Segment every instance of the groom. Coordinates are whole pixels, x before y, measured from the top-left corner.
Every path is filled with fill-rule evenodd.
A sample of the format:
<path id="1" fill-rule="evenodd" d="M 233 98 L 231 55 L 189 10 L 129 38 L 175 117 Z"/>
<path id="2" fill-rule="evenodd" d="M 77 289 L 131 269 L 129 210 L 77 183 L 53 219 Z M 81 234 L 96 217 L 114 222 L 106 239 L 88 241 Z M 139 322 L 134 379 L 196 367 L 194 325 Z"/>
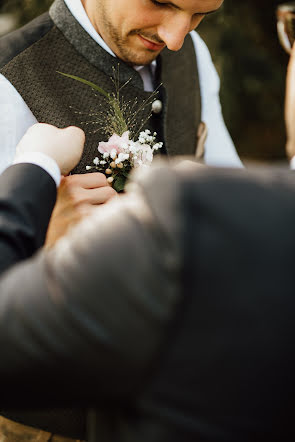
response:
<path id="1" fill-rule="evenodd" d="M 104 102 L 87 87 L 56 73 L 60 71 L 86 78 L 111 92 L 113 88 L 112 78 L 114 70 L 119 72 L 121 83 L 132 79 L 121 92 L 123 97 L 132 104 L 136 98 L 139 102 L 150 97 L 155 88 L 159 87 L 157 103 L 141 112 L 137 118 L 137 126 L 152 110 L 152 116 L 146 127 L 158 133 L 158 139 L 164 142 L 166 153 L 172 156 L 182 154 L 195 154 L 198 139 L 197 134 L 201 120 L 207 124 L 208 136 L 205 147 L 205 162 L 215 165 L 242 166 L 224 124 L 220 109 L 219 94 L 219 80 L 205 44 L 194 30 L 205 16 L 217 10 L 222 4 L 223 0 L 175 0 L 171 2 L 150 0 L 56 0 L 48 13 L 41 16 L 20 30 L 0 40 L 0 94 L 4 97 L 5 109 L 0 108 L 1 115 L 5 115 L 0 129 L 0 135 L 7 148 L 0 156 L 0 168 L 6 166 L 11 162 L 16 144 L 27 128 L 38 120 L 62 127 L 74 124 L 83 128 L 86 133 L 86 144 L 83 158 L 73 173 L 85 173 L 85 169 L 97 154 L 97 143 L 105 139 L 97 114 L 106 108 Z M 61 187 L 57 215 L 57 225 L 63 213 L 70 213 L 69 201 L 73 195 L 74 206 L 89 205 L 88 174 L 83 178 L 69 179 L 66 185 Z M 101 186 L 99 178 L 94 186 L 100 190 L 91 204 L 99 204 L 109 200 L 109 189 Z M 77 198 L 82 188 L 85 199 Z M 7 106 L 13 110 L 7 113 Z"/>

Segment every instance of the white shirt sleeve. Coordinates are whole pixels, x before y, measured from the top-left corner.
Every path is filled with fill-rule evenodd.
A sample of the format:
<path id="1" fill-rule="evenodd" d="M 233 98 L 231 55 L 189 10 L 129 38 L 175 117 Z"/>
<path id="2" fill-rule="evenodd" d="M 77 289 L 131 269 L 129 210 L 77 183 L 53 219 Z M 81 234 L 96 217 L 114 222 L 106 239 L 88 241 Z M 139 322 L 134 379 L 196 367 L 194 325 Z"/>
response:
<path id="1" fill-rule="evenodd" d="M 38 152 L 27 153 L 20 156 L 14 161 L 17 144 L 29 128 L 38 122 L 26 104 L 21 96 L 14 87 L 4 76 L 0 74 L 0 138 L 1 142 L 0 159 L 0 174 L 12 164 L 21 163 L 31 163 L 43 168 L 55 180 L 57 187 L 60 182 L 60 171 L 58 165 L 53 159 L 42 153 Z"/>
<path id="2" fill-rule="evenodd" d="M 208 135 L 205 146 L 205 163 L 212 166 L 231 167 L 243 167 L 242 163 L 236 151 L 235 147 L 226 127 L 223 118 L 219 95 L 220 85 L 220 81 L 216 70 L 213 64 L 210 53 L 205 43 L 195 31 L 190 32 L 194 45 L 197 57 L 202 105 L 202 121 L 206 123 L 208 130 Z"/>
<path id="3" fill-rule="evenodd" d="M 1 142 L 0 159 L 0 173 L 13 163 L 15 153 L 17 144 L 30 126 L 34 125 L 37 121 L 36 119 L 20 95 L 10 82 L 2 75 L 0 73 L 0 138 Z"/>
<path id="4" fill-rule="evenodd" d="M 295 156 L 291 158 L 290 163 L 290 168 L 291 170 L 295 170 Z"/>

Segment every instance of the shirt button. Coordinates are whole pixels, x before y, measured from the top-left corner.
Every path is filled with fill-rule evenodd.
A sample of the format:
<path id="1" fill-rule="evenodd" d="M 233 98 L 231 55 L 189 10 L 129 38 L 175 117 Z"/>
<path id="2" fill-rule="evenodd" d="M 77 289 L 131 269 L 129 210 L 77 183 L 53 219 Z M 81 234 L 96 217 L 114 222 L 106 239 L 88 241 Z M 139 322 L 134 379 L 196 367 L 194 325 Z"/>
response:
<path id="1" fill-rule="evenodd" d="M 155 100 L 152 104 L 152 111 L 154 114 L 158 114 L 162 111 L 163 105 L 161 100 Z"/>

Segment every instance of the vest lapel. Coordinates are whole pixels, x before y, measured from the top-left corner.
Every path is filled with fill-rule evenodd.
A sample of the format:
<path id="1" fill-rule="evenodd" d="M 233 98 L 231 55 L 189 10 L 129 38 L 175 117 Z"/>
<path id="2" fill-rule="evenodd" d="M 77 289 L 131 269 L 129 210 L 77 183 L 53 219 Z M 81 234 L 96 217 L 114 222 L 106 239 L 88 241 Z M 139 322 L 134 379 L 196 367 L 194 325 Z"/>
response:
<path id="1" fill-rule="evenodd" d="M 130 85 L 139 89 L 143 90 L 143 83 L 141 77 L 134 69 L 123 62 L 119 59 L 114 57 L 104 50 L 100 45 L 95 42 L 73 16 L 67 7 L 63 0 L 55 0 L 49 11 L 50 16 L 57 27 L 72 46 L 90 63 L 109 77 L 113 77 L 114 69 L 117 71 L 119 66 L 120 80 L 124 85 L 125 82 L 130 80 Z"/>

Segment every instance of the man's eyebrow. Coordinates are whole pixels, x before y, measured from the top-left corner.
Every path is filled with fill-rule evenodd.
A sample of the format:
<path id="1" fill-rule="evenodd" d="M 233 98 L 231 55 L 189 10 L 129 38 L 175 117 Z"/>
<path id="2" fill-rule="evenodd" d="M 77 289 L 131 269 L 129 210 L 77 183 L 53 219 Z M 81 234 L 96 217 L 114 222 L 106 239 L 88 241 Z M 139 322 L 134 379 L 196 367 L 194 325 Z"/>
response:
<path id="1" fill-rule="evenodd" d="M 200 13 L 196 13 L 199 15 L 209 15 L 214 13 L 218 11 L 219 9 L 220 8 L 206 12 Z"/>
<path id="2" fill-rule="evenodd" d="M 216 9 L 211 11 L 205 12 L 198 12 L 194 14 L 196 15 L 207 15 L 212 14 L 218 11 L 220 9 L 218 8 Z M 182 10 L 182 8 L 181 7 L 177 5 L 172 2 L 168 1 L 169 2 L 165 2 L 161 3 L 164 4 L 174 7 L 175 9 Z"/>

